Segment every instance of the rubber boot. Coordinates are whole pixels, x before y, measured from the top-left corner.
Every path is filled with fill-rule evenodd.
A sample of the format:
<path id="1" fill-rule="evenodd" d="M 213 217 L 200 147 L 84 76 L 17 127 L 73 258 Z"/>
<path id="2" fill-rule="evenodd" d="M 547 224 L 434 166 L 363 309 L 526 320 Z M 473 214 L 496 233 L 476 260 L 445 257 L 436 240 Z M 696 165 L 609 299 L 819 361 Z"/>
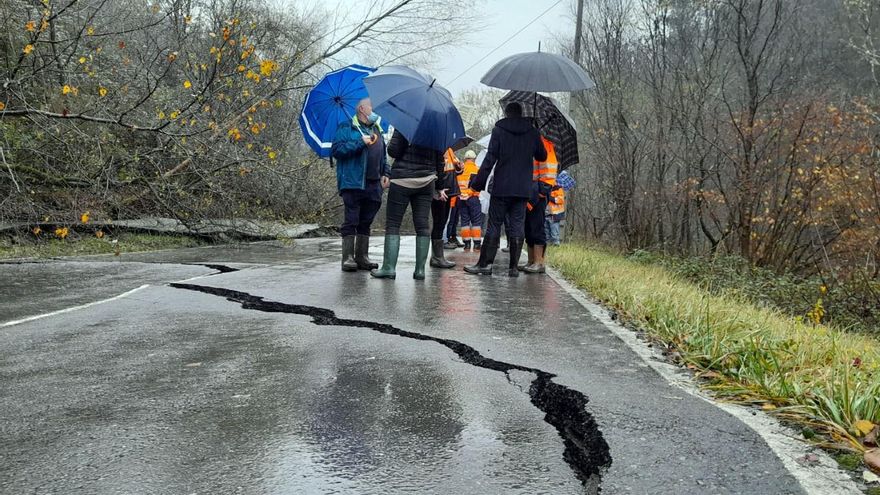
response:
<path id="1" fill-rule="evenodd" d="M 430 266 L 436 268 L 449 269 L 455 267 L 455 263 L 446 259 L 444 252 L 444 244 L 442 239 L 436 239 L 431 241 L 432 252 L 432 256 L 430 260 Z"/>
<path id="2" fill-rule="evenodd" d="M 537 245 L 533 247 L 534 255 L 534 262 L 528 266 L 524 269 L 524 273 L 533 274 L 542 274 L 546 272 L 546 269 L 544 263 L 544 254 L 546 246 Z"/>
<path id="3" fill-rule="evenodd" d="M 474 240 L 473 243 L 473 250 L 476 251 L 480 251 L 482 246 L 482 244 L 481 240 Z"/>
<path id="4" fill-rule="evenodd" d="M 425 280 L 425 267 L 431 245 L 431 240 L 429 236 L 418 236 L 416 239 L 416 263 L 415 270 L 412 277 L 416 280 Z"/>
<path id="5" fill-rule="evenodd" d="M 471 249 L 471 241 L 469 240 L 465 240 L 464 243 L 464 251 L 470 251 Z"/>
<path id="6" fill-rule="evenodd" d="M 371 277 L 383 279 L 396 279 L 396 267 L 399 255 L 400 239 L 400 235 L 386 235 L 385 237 L 383 261 L 381 269 L 371 271 Z"/>
<path id="7" fill-rule="evenodd" d="M 450 237 L 444 245 L 444 249 L 446 249 L 453 250 L 458 248 L 458 242 L 457 237 Z"/>
<path id="8" fill-rule="evenodd" d="M 510 238 L 510 253 L 509 269 L 508 273 L 510 277 L 518 277 L 519 271 L 518 266 L 524 240 L 523 238 Z"/>
<path id="9" fill-rule="evenodd" d="M 342 240 L 342 263 L 341 265 L 342 271 L 349 272 L 354 272 L 358 270 L 358 265 L 355 259 L 355 236 L 352 235 L 348 236 L 344 236 Z"/>
<path id="10" fill-rule="evenodd" d="M 369 242 L 370 236 L 366 235 L 357 235 L 355 242 L 355 260 L 359 270 L 370 270 L 379 268 L 378 264 L 371 261 L 369 257 Z"/>
<path id="11" fill-rule="evenodd" d="M 500 243 L 500 238 L 485 238 L 484 243 L 481 250 L 479 259 L 476 265 L 464 267 L 465 272 L 476 275 L 492 275 L 492 268 Z"/>
<path id="12" fill-rule="evenodd" d="M 524 271 L 530 267 L 534 264 L 535 254 L 535 246 L 530 246 L 526 245 L 527 253 L 527 263 L 518 266 L 518 271 Z"/>

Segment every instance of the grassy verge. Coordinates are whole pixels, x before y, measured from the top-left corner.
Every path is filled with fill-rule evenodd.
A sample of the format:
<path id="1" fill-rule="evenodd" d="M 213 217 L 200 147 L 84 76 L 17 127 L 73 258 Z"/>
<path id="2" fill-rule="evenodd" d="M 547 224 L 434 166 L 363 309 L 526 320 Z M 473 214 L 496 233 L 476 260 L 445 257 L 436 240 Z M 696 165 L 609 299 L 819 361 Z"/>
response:
<path id="1" fill-rule="evenodd" d="M 734 294 L 712 294 L 657 265 L 647 264 L 583 245 L 569 244 L 553 250 L 549 257 L 552 264 L 567 278 L 619 313 L 623 319 L 644 329 L 649 336 L 670 348 L 672 357 L 700 374 L 705 380 L 705 386 L 724 398 L 762 407 L 785 419 L 794 420 L 805 426 L 805 431 L 825 432 L 824 446 L 863 451 L 862 437 L 880 422 L 880 343 L 873 338 L 799 320 L 772 308 L 762 307 Z"/>
<path id="2" fill-rule="evenodd" d="M 121 233 L 117 236 L 98 238 L 94 236 L 72 236 L 64 239 L 54 238 L 41 238 L 33 236 L 25 238 L 0 238 L 0 259 L 21 258 L 49 258 L 54 257 L 137 252 L 203 246 L 205 242 L 195 238 L 183 236 L 136 233 Z"/>

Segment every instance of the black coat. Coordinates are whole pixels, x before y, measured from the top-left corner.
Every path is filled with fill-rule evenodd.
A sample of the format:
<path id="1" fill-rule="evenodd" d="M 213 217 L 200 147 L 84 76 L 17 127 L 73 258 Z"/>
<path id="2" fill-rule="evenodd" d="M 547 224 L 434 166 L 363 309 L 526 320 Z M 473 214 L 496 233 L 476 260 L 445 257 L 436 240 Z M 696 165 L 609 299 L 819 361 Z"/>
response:
<path id="1" fill-rule="evenodd" d="M 527 118 L 506 118 L 497 122 L 492 132 L 486 156 L 478 172 L 471 180 L 471 188 L 478 192 L 484 190 L 490 174 L 495 167 L 495 171 L 490 192 L 493 196 L 527 198 L 531 197 L 534 167 L 534 160 L 541 162 L 547 160 L 547 153 L 538 131 Z"/>
<path id="2" fill-rule="evenodd" d="M 402 134 L 395 130 L 387 148 L 389 156 L 395 159 L 389 174 L 391 179 L 426 177 L 434 174 L 441 180 L 444 176 L 444 153 L 416 145 L 411 145 Z"/>

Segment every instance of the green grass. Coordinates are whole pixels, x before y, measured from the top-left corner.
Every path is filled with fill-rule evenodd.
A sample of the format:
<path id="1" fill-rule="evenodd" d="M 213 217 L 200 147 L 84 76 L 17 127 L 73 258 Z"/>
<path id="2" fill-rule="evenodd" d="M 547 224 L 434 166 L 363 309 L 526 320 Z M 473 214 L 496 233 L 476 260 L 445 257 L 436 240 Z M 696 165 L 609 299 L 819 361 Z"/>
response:
<path id="1" fill-rule="evenodd" d="M 64 240 L 43 234 L 39 237 L 31 235 L 25 238 L 0 238 L 0 259 L 23 258 L 45 258 L 99 254 L 126 253 L 203 246 L 205 242 L 195 238 L 183 236 L 136 233 L 123 233 L 115 237 L 106 236 L 102 238 L 98 238 L 92 235 L 86 236 L 78 236 L 74 234 Z"/>
<path id="2" fill-rule="evenodd" d="M 763 407 L 778 415 L 825 434 L 829 446 L 863 451 L 855 424 L 860 419 L 880 423 L 880 344 L 873 338 L 795 319 L 776 309 L 758 306 L 746 298 L 731 294 L 715 295 L 659 266 L 631 260 L 604 250 L 570 243 L 555 249 L 549 255 L 550 263 L 568 279 L 620 313 L 624 319 L 643 328 L 649 336 L 676 350 L 683 365 L 714 378 L 703 384 L 723 398 Z"/>

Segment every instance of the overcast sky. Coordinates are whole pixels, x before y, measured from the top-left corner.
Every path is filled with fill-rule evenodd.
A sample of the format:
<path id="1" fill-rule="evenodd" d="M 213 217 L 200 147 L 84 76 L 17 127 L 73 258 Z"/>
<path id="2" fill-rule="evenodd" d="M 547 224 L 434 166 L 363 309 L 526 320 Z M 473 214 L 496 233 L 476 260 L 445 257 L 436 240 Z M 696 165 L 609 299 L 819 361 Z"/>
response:
<path id="1" fill-rule="evenodd" d="M 462 23 L 472 23 L 475 33 L 470 41 L 462 46 L 444 49 L 435 76 L 440 83 L 455 94 L 467 89 L 480 86 L 479 80 L 485 72 L 501 59 L 515 53 L 537 50 L 539 41 L 545 46 L 554 42 L 554 34 L 575 30 L 573 24 L 569 18 L 570 0 L 563 0 L 539 20 L 533 24 L 474 68 L 453 82 L 456 77 L 556 2 L 556 0 L 486 0 L 477 12 L 462 12 Z M 336 4 L 352 10 L 370 4 L 371 0 L 319 0 L 326 7 Z"/>

